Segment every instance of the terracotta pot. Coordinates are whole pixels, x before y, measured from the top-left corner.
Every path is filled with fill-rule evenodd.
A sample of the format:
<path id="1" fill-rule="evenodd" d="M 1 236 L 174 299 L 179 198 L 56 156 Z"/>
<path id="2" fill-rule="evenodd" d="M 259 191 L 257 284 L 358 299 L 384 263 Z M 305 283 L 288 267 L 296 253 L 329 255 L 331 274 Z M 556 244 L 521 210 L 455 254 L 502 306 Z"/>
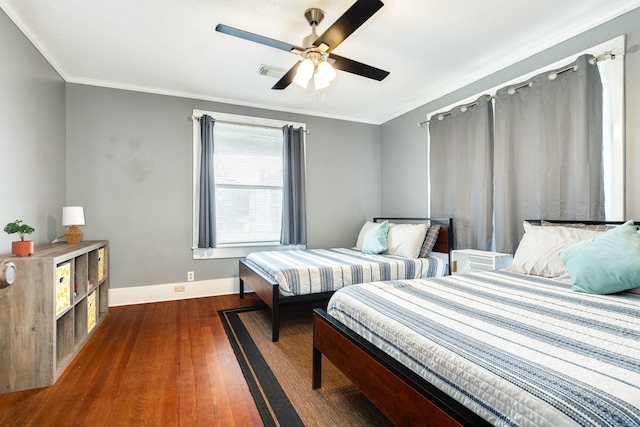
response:
<path id="1" fill-rule="evenodd" d="M 31 256 L 34 251 L 34 241 L 13 241 L 12 244 L 12 254 L 19 256 L 26 255 Z"/>

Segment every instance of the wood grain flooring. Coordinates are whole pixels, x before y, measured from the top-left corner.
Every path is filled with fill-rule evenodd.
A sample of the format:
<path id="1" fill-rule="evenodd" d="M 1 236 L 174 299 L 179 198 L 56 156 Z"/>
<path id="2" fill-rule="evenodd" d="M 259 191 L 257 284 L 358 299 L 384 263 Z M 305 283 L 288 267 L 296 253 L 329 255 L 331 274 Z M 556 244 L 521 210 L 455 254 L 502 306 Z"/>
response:
<path id="1" fill-rule="evenodd" d="M 110 308 L 108 316 L 55 384 L 50 387 L 0 395 L 0 426 L 261 426 L 262 422 L 217 314 L 218 310 L 259 304 L 260 300 L 253 294 L 247 294 L 243 300 L 233 295 L 136 305 Z"/>

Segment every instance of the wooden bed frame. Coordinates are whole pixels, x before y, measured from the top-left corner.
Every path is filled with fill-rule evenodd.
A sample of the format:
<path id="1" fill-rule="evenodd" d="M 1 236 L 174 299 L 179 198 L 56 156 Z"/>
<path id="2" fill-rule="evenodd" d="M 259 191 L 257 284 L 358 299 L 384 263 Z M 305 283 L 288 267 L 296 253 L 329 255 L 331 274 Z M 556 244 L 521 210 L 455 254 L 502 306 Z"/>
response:
<path id="1" fill-rule="evenodd" d="M 244 298 L 245 286 L 249 286 L 271 309 L 272 313 L 272 341 L 277 342 L 279 338 L 280 310 L 282 305 L 311 302 L 321 300 L 328 300 L 334 291 L 295 296 L 280 296 L 279 285 L 270 279 L 263 273 L 254 269 L 242 259 L 239 262 L 239 295 L 241 299 Z M 451 218 L 373 218 L 374 223 L 385 220 L 407 223 L 414 222 L 425 222 L 429 221 L 432 224 L 439 224 L 442 226 L 435 246 L 432 252 L 438 252 L 451 255 L 453 240 L 453 223 Z"/>
<path id="2" fill-rule="evenodd" d="M 313 317 L 313 345 L 312 388 L 317 389 L 321 387 L 322 356 L 324 356 L 348 378 L 397 426 L 489 426 L 488 422 L 364 339 L 332 317 L 323 309 L 315 309 Z"/>
<path id="3" fill-rule="evenodd" d="M 490 424 L 472 411 L 367 341 L 331 316 L 324 309 L 315 309 L 313 323 L 313 349 L 312 386 L 314 390 L 321 387 L 322 356 L 326 357 L 366 395 L 392 422 L 399 426 L 481 426 Z M 588 225 L 604 224 L 619 225 L 625 221 L 587 221 L 547 220 L 559 224 L 580 223 Z M 541 225 L 543 220 L 526 220 L 535 225 Z"/>

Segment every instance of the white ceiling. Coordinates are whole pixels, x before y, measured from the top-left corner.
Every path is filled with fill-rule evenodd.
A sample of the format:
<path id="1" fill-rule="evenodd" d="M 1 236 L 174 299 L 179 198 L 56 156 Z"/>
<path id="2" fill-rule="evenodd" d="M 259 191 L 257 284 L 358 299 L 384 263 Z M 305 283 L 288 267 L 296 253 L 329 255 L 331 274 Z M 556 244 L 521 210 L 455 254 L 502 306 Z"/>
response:
<path id="1" fill-rule="evenodd" d="M 278 79 L 259 75 L 257 71 L 261 64 L 287 70 L 298 60 L 293 54 L 216 32 L 215 25 L 221 23 L 298 46 L 311 31 L 303 15 L 307 8 L 318 7 L 324 10 L 325 18 L 318 28 L 319 35 L 352 5 L 355 0 L 110 0 L 0 0 L 0 6 L 27 36 L 67 82 L 118 88 L 172 95 L 379 124 L 602 23 L 640 6 L 640 0 L 475 0 L 383 0 L 386 5 L 335 49 L 336 54 L 389 71 L 390 75 L 380 82 L 339 71 L 330 88 L 317 92 L 291 85 L 283 91 L 270 90 Z"/>

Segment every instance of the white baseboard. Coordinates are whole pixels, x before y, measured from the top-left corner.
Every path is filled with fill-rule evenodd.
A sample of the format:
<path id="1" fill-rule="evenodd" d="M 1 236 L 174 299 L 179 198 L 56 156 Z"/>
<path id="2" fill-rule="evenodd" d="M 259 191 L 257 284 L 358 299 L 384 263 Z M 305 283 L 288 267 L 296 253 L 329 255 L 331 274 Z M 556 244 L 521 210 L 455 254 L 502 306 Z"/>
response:
<path id="1" fill-rule="evenodd" d="M 238 278 L 221 279 L 156 285 L 132 287 L 116 288 L 109 288 L 109 306 L 118 306 L 147 303 L 203 297 L 212 296 L 234 294 L 239 293 L 239 282 Z M 176 292 L 175 288 L 184 286 L 184 292 Z M 244 290 L 248 292 L 252 292 L 248 289 Z"/>

